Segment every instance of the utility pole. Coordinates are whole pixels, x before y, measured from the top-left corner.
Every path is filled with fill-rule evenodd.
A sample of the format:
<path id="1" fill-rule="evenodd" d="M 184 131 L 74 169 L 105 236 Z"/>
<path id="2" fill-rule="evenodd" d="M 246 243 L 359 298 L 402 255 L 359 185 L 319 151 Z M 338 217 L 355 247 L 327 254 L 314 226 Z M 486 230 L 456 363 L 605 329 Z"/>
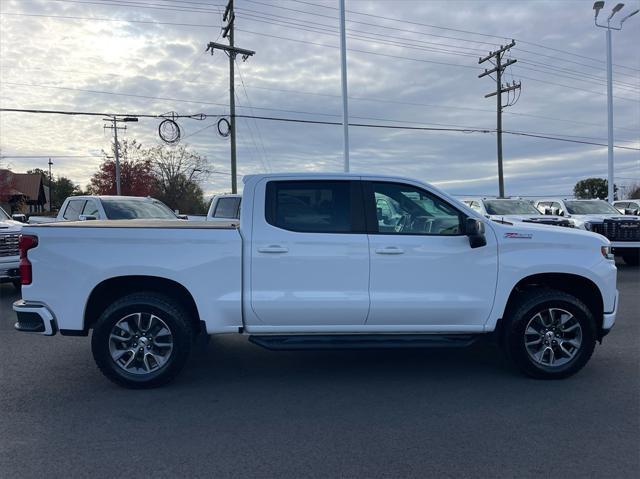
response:
<path id="1" fill-rule="evenodd" d="M 611 25 L 611 20 L 617 12 L 623 8 L 625 4 L 619 3 L 613 7 L 611 13 L 607 19 L 606 25 L 598 23 L 597 19 L 600 11 L 605 5 L 605 1 L 596 1 L 593 6 L 593 10 L 595 11 L 594 22 L 597 27 L 606 28 L 607 78 L 607 102 L 608 136 L 608 200 L 611 204 L 614 200 L 614 153 L 613 144 L 614 140 L 613 123 L 613 99 L 612 76 L 612 43 L 611 30 L 621 31 L 623 24 L 626 20 L 640 11 L 637 9 L 621 19 L 619 26 L 617 27 Z"/>
<path id="2" fill-rule="evenodd" d="M 235 86 L 235 60 L 237 55 L 240 54 L 245 62 L 248 57 L 255 55 L 254 51 L 238 48 L 234 46 L 234 23 L 235 19 L 234 6 L 234 0 L 229 0 L 223 16 L 223 22 L 228 22 L 222 29 L 222 34 L 223 38 L 228 38 L 229 42 L 228 47 L 227 45 L 211 42 L 207 45 L 206 51 L 211 51 L 211 56 L 216 49 L 221 50 L 226 52 L 229 58 L 229 66 L 230 76 L 229 80 L 230 88 L 230 119 L 231 155 L 231 185 L 233 194 L 237 193 L 237 167 L 236 144 Z"/>
<path id="3" fill-rule="evenodd" d="M 505 69 L 518 61 L 514 59 L 510 59 L 503 63 L 502 60 L 505 53 L 515 45 L 515 39 L 510 44 L 506 45 L 484 57 L 479 59 L 479 65 L 489 60 L 495 66 L 490 70 L 485 69 L 482 74 L 478 75 L 478 79 L 496 73 L 496 91 L 485 95 L 485 99 L 493 96 L 497 96 L 497 146 L 498 168 L 499 190 L 499 198 L 504 197 L 503 153 L 502 148 L 502 113 L 503 109 L 502 98 L 502 93 L 505 93 L 517 90 L 521 88 L 521 82 L 503 85 L 502 82 L 502 74 Z"/>
<path id="4" fill-rule="evenodd" d="M 53 163 L 50 157 L 48 162 L 49 170 L 49 212 L 52 212 L 53 196 L 53 188 L 52 171 L 52 167 Z"/>
<path id="5" fill-rule="evenodd" d="M 348 173 L 350 169 L 349 158 L 349 133 L 348 96 L 347 67 L 345 13 L 345 0 L 340 0 L 340 39 L 341 61 L 341 78 L 343 109 L 343 121 L 344 155 L 344 171 Z"/>
<path id="6" fill-rule="evenodd" d="M 105 118 L 104 121 L 112 122 L 112 125 L 107 126 L 106 124 L 103 128 L 106 129 L 112 129 L 114 133 L 114 145 L 115 165 L 116 193 L 119 197 L 121 194 L 121 174 L 119 150 L 119 145 L 117 131 L 120 130 L 125 130 L 128 128 L 125 126 L 120 127 L 116 125 L 119 122 L 137 122 L 139 118 L 133 117 L 129 117 L 119 118 L 115 116 L 111 118 Z"/>

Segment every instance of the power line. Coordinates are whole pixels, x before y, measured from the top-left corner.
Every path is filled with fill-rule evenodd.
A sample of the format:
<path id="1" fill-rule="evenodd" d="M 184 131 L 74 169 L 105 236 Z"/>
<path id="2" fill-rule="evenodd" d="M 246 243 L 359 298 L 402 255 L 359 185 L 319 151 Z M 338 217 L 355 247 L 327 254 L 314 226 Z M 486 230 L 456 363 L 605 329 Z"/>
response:
<path id="1" fill-rule="evenodd" d="M 394 125 L 363 123 L 349 123 L 350 126 L 359 127 L 400 130 L 455 132 L 468 133 L 494 133 L 495 129 L 479 128 L 459 128 Z M 88 115 L 95 116 L 106 115 L 129 116 L 143 118 L 159 118 L 163 115 L 136 114 L 84 112 L 51 110 L 16 109 L 14 108 L 0 108 L 0 111 L 28 113 L 75 115 Z M 250 118 L 262 120 L 296 123 L 342 126 L 342 122 L 323 120 L 314 120 L 280 117 L 272 117 L 252 115 L 236 115 L 237 118 Z M 600 146 L 608 146 L 603 143 L 588 142 L 548 135 L 542 135 L 517 131 L 505 131 L 502 133 L 522 136 L 526 136 L 573 143 Z M 225 116 L 220 114 L 206 114 L 177 116 L 184 118 L 190 118 L 197 116 L 201 118 L 218 117 Z M 640 151 L 640 148 L 622 146 L 620 145 L 614 145 L 615 148 L 637 151 Z M 383 120 L 386 121 L 396 121 L 394 120 Z"/>

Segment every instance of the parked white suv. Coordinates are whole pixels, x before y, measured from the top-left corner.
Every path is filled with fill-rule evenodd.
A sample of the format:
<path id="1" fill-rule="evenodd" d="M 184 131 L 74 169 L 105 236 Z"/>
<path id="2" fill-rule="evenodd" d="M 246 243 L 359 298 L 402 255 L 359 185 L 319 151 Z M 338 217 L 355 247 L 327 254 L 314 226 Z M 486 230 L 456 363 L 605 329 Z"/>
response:
<path id="1" fill-rule="evenodd" d="M 571 219 L 577 228 L 585 229 L 602 235 L 611 241 L 612 253 L 622 257 L 626 264 L 637 266 L 640 262 L 640 217 L 632 215 L 623 215 L 606 201 L 597 199 L 587 200 L 563 199 L 553 198 L 551 199 L 542 199 L 535 202 L 536 207 L 544 214 L 557 214 Z"/>
<path id="2" fill-rule="evenodd" d="M 8 282 L 12 282 L 17 289 L 20 289 L 19 261 L 19 254 L 18 245 L 20 232 L 22 228 L 23 223 L 14 220 L 0 207 L 0 283 Z"/>
<path id="3" fill-rule="evenodd" d="M 570 227 L 574 226 L 571 220 L 558 216 L 543 215 L 530 201 L 518 198 L 465 198 L 462 201 L 474 210 L 487 217 L 496 220 L 505 220 L 513 222 L 520 222 Z"/>

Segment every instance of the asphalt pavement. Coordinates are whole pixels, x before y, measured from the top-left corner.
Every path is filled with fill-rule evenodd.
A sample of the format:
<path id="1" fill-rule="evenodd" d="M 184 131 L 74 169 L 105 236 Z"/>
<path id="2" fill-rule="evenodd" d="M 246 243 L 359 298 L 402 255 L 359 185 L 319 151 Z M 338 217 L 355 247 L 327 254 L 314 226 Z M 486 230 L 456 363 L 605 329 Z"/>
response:
<path id="1" fill-rule="evenodd" d="M 480 344 L 461 350 L 412 350 L 273 352 L 260 348 L 237 336 L 216 337 L 198 350 L 177 380 L 162 389 L 135 391 L 118 388 L 102 376 L 92 360 L 89 338 L 45 337 L 15 332 L 11 303 L 18 298 L 10 285 L 0 285 L 0 476 L 4 478 L 39 477 L 294 477 L 457 477 L 499 477 L 618 478 L 637 477 L 640 470 L 640 269 L 620 265 L 619 270 L 620 307 L 617 324 L 585 368 L 574 377 L 559 381 L 534 380 L 521 376 L 492 345 Z"/>

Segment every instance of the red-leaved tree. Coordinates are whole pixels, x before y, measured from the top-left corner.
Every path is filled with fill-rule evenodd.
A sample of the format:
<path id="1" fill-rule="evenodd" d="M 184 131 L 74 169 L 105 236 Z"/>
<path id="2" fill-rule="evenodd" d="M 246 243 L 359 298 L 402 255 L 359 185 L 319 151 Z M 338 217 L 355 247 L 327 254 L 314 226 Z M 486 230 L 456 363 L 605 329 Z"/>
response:
<path id="1" fill-rule="evenodd" d="M 121 194 L 131 196 L 152 196 L 155 190 L 155 177 L 151 160 L 139 157 L 140 145 L 134 140 L 130 142 L 124 140 L 120 145 Z M 115 160 L 105 155 L 105 159 L 100 166 L 98 171 L 92 176 L 88 189 L 91 194 L 102 195 L 116 195 L 116 169 Z"/>

